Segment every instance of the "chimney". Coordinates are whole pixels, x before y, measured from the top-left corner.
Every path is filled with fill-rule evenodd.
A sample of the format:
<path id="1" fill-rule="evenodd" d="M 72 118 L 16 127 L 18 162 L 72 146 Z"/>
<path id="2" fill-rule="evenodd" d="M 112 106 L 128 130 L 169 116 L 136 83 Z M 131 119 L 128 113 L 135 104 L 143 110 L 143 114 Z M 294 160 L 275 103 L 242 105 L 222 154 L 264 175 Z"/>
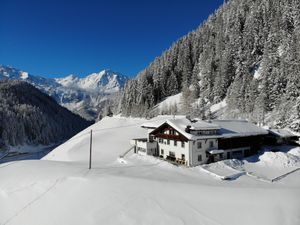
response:
<path id="1" fill-rule="evenodd" d="M 191 127 L 192 126 L 188 125 L 185 130 L 185 132 L 190 133 Z"/>

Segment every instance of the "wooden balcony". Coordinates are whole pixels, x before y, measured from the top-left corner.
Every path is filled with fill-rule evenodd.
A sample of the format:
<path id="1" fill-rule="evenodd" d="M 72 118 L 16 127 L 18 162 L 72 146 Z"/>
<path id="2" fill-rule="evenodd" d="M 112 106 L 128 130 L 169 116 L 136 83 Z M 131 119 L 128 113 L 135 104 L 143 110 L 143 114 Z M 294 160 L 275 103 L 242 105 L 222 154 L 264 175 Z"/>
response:
<path id="1" fill-rule="evenodd" d="M 183 136 L 179 135 L 163 134 L 160 133 L 155 135 L 156 138 L 160 138 L 172 140 L 181 141 L 188 141 L 188 139 Z"/>
<path id="2" fill-rule="evenodd" d="M 169 156 L 167 156 L 165 160 L 171 163 L 172 164 L 177 165 L 175 166 L 182 165 L 186 165 L 186 161 L 183 159 L 173 157 Z"/>

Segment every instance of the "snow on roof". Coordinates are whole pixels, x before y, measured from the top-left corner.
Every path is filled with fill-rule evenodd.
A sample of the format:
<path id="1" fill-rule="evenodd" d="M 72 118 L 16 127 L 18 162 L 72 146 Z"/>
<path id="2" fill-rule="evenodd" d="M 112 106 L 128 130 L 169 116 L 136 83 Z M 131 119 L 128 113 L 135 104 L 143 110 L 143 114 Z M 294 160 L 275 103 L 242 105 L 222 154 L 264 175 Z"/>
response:
<path id="1" fill-rule="evenodd" d="M 159 127 L 166 123 L 170 125 L 189 140 L 196 140 L 214 138 L 221 138 L 240 137 L 249 136 L 264 135 L 268 134 L 268 131 L 253 124 L 245 120 L 222 120 L 204 121 L 197 119 L 191 120 L 183 116 L 178 116 L 174 119 L 170 116 L 163 116 L 159 120 L 148 122 L 142 125 L 142 127 L 154 129 Z M 218 130 L 218 134 L 212 135 L 195 135 L 187 132 L 188 126 L 190 130 Z"/>
<path id="2" fill-rule="evenodd" d="M 221 128 L 217 125 L 213 123 L 204 121 L 202 120 L 198 120 L 195 122 L 191 122 L 190 127 L 191 125 L 190 129 L 193 130 L 212 130 L 219 129 Z"/>
<path id="3" fill-rule="evenodd" d="M 284 138 L 295 137 L 298 135 L 295 135 L 291 132 L 287 130 L 283 129 L 270 129 L 270 131 L 269 129 L 270 133 L 276 136 L 282 137 Z"/>
<path id="4" fill-rule="evenodd" d="M 214 120 L 213 123 L 218 125 L 221 127 L 220 132 L 221 135 L 226 138 L 227 137 L 232 137 L 249 136 L 264 135 L 268 134 L 268 131 L 260 127 L 259 127 L 252 123 L 245 120 Z"/>
<path id="5" fill-rule="evenodd" d="M 157 115 L 156 120 L 150 120 L 147 122 L 141 125 L 143 126 L 140 127 L 154 129 L 161 126 L 163 124 L 169 119 L 170 119 L 174 118 L 174 116 L 168 115 L 160 115 L 162 116 L 158 116 Z M 185 116 L 176 116 L 175 119 L 180 118 L 178 119 L 182 118 L 185 118 Z"/>
<path id="6" fill-rule="evenodd" d="M 220 127 L 218 125 L 199 120 L 194 122 L 193 122 L 185 117 L 178 119 L 170 119 L 165 122 L 167 123 L 183 135 L 187 138 L 191 140 L 199 138 L 199 136 L 194 135 L 187 132 L 186 133 L 186 129 L 189 125 L 191 130 L 213 130 L 220 129 Z"/>
<path id="7" fill-rule="evenodd" d="M 142 127 L 145 128 L 153 128 L 154 129 L 162 125 L 164 122 L 160 121 L 153 121 L 149 122 L 142 124 Z"/>

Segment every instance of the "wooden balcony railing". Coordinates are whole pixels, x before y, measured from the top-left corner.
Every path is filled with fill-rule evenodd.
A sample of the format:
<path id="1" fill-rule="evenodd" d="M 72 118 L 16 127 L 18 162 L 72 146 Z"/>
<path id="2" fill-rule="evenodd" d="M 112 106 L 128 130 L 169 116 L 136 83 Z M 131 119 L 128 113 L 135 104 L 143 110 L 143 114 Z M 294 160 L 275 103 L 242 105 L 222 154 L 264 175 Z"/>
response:
<path id="1" fill-rule="evenodd" d="M 188 139 L 184 137 L 179 135 L 163 134 L 156 134 L 155 137 L 158 138 L 168 139 L 172 140 L 181 141 L 188 141 Z"/>

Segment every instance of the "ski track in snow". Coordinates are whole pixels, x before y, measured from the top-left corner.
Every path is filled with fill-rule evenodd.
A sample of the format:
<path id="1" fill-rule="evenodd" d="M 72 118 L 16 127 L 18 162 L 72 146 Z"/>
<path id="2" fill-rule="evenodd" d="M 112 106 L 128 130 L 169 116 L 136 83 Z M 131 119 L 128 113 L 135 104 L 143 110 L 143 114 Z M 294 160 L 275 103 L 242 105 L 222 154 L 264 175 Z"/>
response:
<path id="1" fill-rule="evenodd" d="M 36 197 L 23 206 L 22 208 L 17 211 L 14 215 L 9 218 L 2 224 L 0 225 L 6 225 L 10 223 L 14 219 L 17 217 L 27 209 L 40 200 L 48 193 L 60 183 L 68 177 L 73 175 L 71 175 L 70 175 L 59 178 L 55 179 L 55 180 L 46 190 Z M 35 185 L 37 183 L 35 182 L 25 187 L 7 193 L 14 193 L 14 192 L 23 190 L 31 187 Z M 73 174 L 74 175 L 79 173 L 77 172 Z M 84 170 L 80 170 L 80 174 L 82 171 Z M 14 163 L 9 163 L 12 164 Z"/>

